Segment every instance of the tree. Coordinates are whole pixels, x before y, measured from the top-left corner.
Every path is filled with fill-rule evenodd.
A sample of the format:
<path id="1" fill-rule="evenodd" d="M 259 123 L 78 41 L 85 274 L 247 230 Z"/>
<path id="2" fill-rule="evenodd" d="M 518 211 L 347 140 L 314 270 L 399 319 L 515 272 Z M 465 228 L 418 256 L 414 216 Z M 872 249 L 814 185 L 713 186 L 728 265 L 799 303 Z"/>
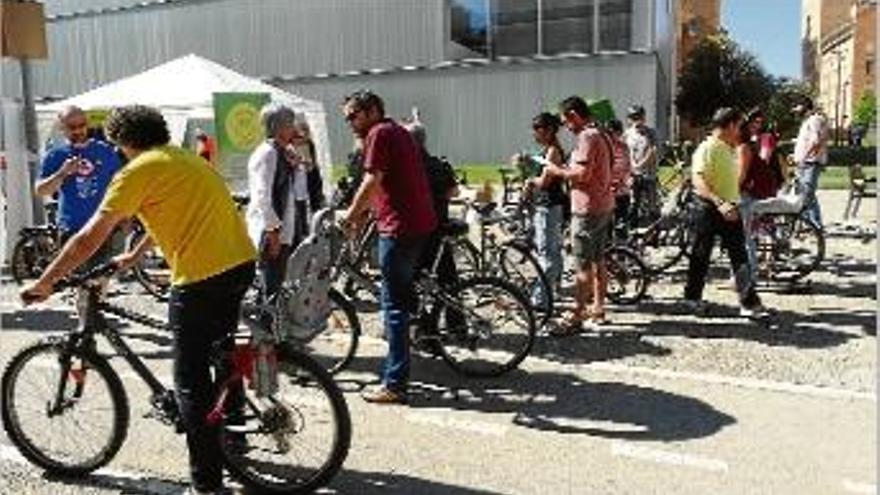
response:
<path id="1" fill-rule="evenodd" d="M 774 80 L 774 91 L 767 104 L 766 111 L 769 123 L 773 124 L 783 140 L 791 139 L 795 136 L 800 124 L 800 118 L 791 111 L 796 105 L 813 96 L 809 83 L 790 79 L 784 77 Z"/>
<path id="2" fill-rule="evenodd" d="M 686 119 L 693 125 L 704 126 L 709 123 L 714 112 L 721 107 L 730 107 L 746 110 L 756 105 L 766 104 L 773 91 L 773 81 L 764 71 L 753 55 L 740 49 L 736 43 L 722 33 L 705 39 L 698 44 L 691 53 L 681 72 L 676 99 L 676 106 L 680 115 Z"/>
<path id="3" fill-rule="evenodd" d="M 861 126 L 867 129 L 876 123 L 877 116 L 876 97 L 873 91 L 869 89 L 863 92 L 856 105 L 852 122 Z"/>

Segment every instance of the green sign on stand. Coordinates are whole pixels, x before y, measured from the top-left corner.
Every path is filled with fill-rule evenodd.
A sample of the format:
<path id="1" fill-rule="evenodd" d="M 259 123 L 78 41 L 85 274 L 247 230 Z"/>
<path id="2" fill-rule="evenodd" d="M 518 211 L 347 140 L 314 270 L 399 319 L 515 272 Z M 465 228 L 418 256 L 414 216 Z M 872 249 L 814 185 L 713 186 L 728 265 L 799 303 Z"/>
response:
<path id="1" fill-rule="evenodd" d="M 269 93 L 214 93 L 213 98 L 218 147 L 221 154 L 232 154 L 249 153 L 263 140 L 264 136 L 259 116 L 261 108 L 270 101 Z"/>

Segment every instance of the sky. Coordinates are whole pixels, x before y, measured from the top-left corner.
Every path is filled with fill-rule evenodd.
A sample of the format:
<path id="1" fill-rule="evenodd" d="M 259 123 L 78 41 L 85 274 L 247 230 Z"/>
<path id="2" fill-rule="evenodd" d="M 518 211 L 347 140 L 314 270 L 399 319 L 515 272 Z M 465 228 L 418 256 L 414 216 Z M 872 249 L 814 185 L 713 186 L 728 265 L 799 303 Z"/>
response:
<path id="1" fill-rule="evenodd" d="M 744 49 L 755 55 L 765 70 L 771 75 L 800 78 L 800 10 L 801 0 L 722 0 L 721 22 L 732 38 Z"/>

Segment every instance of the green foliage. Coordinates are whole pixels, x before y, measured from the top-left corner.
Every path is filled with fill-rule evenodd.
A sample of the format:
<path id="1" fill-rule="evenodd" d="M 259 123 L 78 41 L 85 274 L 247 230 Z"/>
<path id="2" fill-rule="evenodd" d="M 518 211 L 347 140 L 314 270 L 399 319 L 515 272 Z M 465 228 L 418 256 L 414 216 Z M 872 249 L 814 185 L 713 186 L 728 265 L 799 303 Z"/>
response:
<path id="1" fill-rule="evenodd" d="M 692 52 L 682 71 L 679 79 L 676 106 L 680 115 L 695 125 L 703 126 L 709 123 L 714 112 L 721 107 L 730 107 L 746 110 L 756 105 L 766 104 L 774 90 L 773 79 L 766 74 L 753 55 L 740 49 L 736 43 L 723 34 L 703 40 Z"/>
<path id="2" fill-rule="evenodd" d="M 863 92 L 858 102 L 857 102 L 852 121 L 856 124 L 868 128 L 876 123 L 877 113 L 876 96 L 873 91 L 869 89 Z"/>
<path id="3" fill-rule="evenodd" d="M 795 105 L 802 102 L 804 98 L 813 96 L 811 89 L 807 83 L 789 79 L 783 77 L 774 81 L 774 91 L 767 104 L 766 111 L 769 122 L 774 124 L 782 139 L 787 140 L 795 137 L 799 128 L 801 120 L 792 110 Z"/>

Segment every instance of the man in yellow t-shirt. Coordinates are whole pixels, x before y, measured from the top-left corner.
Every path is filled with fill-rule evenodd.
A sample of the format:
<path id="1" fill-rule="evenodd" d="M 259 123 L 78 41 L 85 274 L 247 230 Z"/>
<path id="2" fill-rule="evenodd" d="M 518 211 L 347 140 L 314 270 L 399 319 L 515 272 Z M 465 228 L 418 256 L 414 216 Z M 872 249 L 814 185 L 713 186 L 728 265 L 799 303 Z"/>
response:
<path id="1" fill-rule="evenodd" d="M 752 318 L 764 318 L 766 313 L 757 294 L 747 261 L 743 224 L 738 215 L 739 190 L 738 183 L 738 169 L 734 159 L 734 147 L 738 143 L 739 129 L 742 118 L 740 113 L 729 108 L 721 108 L 715 114 L 712 121 L 712 133 L 699 146 L 692 157 L 692 180 L 696 196 L 692 251 L 684 296 L 688 311 L 697 314 L 706 312 L 702 296 L 707 277 L 711 254 L 716 236 L 720 236 L 724 247 L 728 254 L 735 279 L 742 316 Z"/>
<path id="2" fill-rule="evenodd" d="M 206 425 L 204 421 L 212 402 L 211 392 L 216 389 L 209 362 L 212 345 L 236 329 L 242 299 L 254 276 L 256 253 L 225 183 L 215 169 L 208 166 L 191 151 L 168 145 L 170 136 L 162 115 L 154 109 L 142 106 L 129 106 L 112 110 L 105 123 L 106 134 L 123 152 L 130 161 L 113 178 L 97 211 L 83 228 L 69 240 L 58 256 L 35 283 L 23 290 L 22 300 L 43 300 L 51 294 L 53 284 L 87 259 L 103 242 L 119 222 L 136 215 L 148 230 L 149 237 L 131 252 L 119 256 L 114 260 L 123 268 L 132 264 L 149 246 L 150 238 L 159 244 L 171 269 L 172 283 L 169 305 L 169 321 L 174 337 L 174 367 L 175 389 L 187 435 L 193 493 L 212 493 L 222 488 L 222 466 L 218 427 Z"/>

